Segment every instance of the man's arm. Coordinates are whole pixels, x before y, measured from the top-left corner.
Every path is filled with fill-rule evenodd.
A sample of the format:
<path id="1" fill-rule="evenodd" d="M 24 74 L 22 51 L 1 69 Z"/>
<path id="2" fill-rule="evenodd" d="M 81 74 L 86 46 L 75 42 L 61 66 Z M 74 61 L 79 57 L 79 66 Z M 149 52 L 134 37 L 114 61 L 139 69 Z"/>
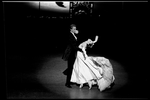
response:
<path id="1" fill-rule="evenodd" d="M 73 36 L 71 34 L 69 40 L 70 45 L 75 49 L 73 50 L 81 51 L 82 53 L 82 49 L 79 48 L 78 45 L 79 47 L 79 42 L 75 40 Z"/>
<path id="2" fill-rule="evenodd" d="M 74 43 L 73 46 L 75 50 L 83 52 L 81 48 L 78 47 L 80 46 L 76 43 Z"/>

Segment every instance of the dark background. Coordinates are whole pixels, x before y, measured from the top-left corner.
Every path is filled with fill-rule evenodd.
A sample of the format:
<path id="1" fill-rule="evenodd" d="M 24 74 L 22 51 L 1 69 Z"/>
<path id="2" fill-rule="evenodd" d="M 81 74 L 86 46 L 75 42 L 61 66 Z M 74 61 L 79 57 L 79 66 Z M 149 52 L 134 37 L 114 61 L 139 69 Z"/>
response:
<path id="1" fill-rule="evenodd" d="M 55 18 L 57 19 L 40 18 L 36 16 L 51 16 L 50 12 L 42 12 L 36 9 L 34 9 L 22 3 L 12 3 L 6 2 L 8 3 L 3 3 L 3 15 L 4 37 L 4 41 L 5 67 L 7 75 L 6 79 L 7 79 L 9 83 L 9 77 L 15 74 L 24 72 L 29 73 L 34 71 L 37 68 L 28 66 L 26 62 L 34 62 L 35 58 L 33 61 L 32 57 L 41 57 L 52 54 L 63 53 L 66 47 L 67 43 L 67 35 L 69 31 L 69 26 L 71 22 L 77 24 L 77 28 L 80 32 L 79 36 L 81 41 L 85 41 L 88 37 L 94 39 L 95 35 L 99 35 L 99 39 L 92 49 L 88 49 L 87 53 L 95 53 L 100 56 L 104 56 L 111 59 L 115 60 L 122 64 L 126 66 L 126 70 L 130 75 L 131 80 L 136 79 L 140 81 L 144 80 L 143 86 L 148 84 L 147 70 L 149 66 L 146 61 L 147 53 L 147 46 L 148 23 L 148 2 L 95 2 L 95 4 L 93 12 L 93 16 L 88 20 L 82 19 L 78 20 L 72 19 L 63 19 Z M 23 60 L 23 57 L 28 57 L 28 59 L 23 62 L 16 61 L 15 58 L 16 56 Z M 62 16 L 58 13 L 55 13 L 56 16 Z M 143 94 L 143 97 L 148 96 L 145 94 Z M 21 64 L 25 64 L 21 67 L 20 66 Z M 14 66 L 16 63 L 19 65 Z M 9 60 L 13 58 L 13 61 Z"/>
<path id="2" fill-rule="evenodd" d="M 7 3 L 9 2 L 3 4 L 4 12 L 3 11 L 4 17 L 3 16 L 4 30 L 4 39 L 5 43 L 6 55 L 34 55 L 45 54 L 55 51 L 55 49 L 61 52 L 66 46 L 67 39 L 67 35 L 69 28 L 70 23 L 76 23 L 80 32 L 79 36 L 83 42 L 85 40 L 88 38 L 94 39 L 94 35 L 99 35 L 99 42 L 95 45 L 94 49 L 101 55 L 103 55 L 118 59 L 131 59 L 132 61 L 137 60 L 145 56 L 145 53 L 147 41 L 146 36 L 147 36 L 148 20 L 147 21 L 148 16 L 147 3 L 145 2 L 123 2 L 125 3 L 117 2 L 95 2 L 95 7 L 93 11 L 93 17 L 90 19 L 84 20 L 84 18 L 80 20 L 70 19 L 53 19 L 34 17 L 28 18 L 29 15 L 34 16 L 40 16 L 47 15 L 51 16 L 50 12 L 45 13 L 38 10 L 30 7 L 22 3 Z M 61 16 L 58 12 L 57 15 Z M 97 16 L 100 15 L 100 17 Z"/>

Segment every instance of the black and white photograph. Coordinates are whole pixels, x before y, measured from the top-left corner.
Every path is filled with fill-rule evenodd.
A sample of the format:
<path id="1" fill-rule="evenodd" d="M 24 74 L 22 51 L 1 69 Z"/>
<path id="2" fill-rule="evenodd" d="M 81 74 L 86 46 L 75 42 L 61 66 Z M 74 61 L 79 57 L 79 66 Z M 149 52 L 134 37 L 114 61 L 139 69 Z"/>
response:
<path id="1" fill-rule="evenodd" d="M 148 47 L 148 17 L 149 13 L 148 6 L 148 1 L 109 1 L 104 1 L 2 1 L 2 14 L 4 54 L 4 59 L 5 91 L 5 98 L 8 99 L 148 99 L 148 72 L 149 62 L 147 61 L 148 53 L 146 52 Z"/>

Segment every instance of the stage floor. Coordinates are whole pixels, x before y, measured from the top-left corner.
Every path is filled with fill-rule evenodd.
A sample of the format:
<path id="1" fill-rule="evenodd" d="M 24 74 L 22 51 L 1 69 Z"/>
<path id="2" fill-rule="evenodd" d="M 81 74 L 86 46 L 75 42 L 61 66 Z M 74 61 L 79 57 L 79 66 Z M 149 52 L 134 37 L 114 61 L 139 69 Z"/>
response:
<path id="1" fill-rule="evenodd" d="M 6 93 L 7 99 L 110 99 L 115 98 L 120 99 L 136 99 L 134 98 L 141 99 L 147 99 L 147 93 L 145 83 L 149 81 L 145 80 L 142 81 L 137 78 L 138 77 L 137 73 L 133 73 L 129 72 L 126 69 L 127 66 L 123 65 L 117 61 L 108 58 L 112 64 L 114 72 L 115 80 L 115 84 L 111 90 L 109 90 L 102 92 L 99 91 L 96 86 L 93 86 L 91 90 L 90 91 L 86 85 L 81 89 L 77 85 L 73 84 L 71 89 L 66 87 L 65 88 L 65 84 L 66 76 L 62 73 L 67 67 L 67 62 L 62 60 L 61 58 L 62 54 L 48 54 L 50 55 L 38 56 L 31 57 L 23 56 L 10 56 L 7 61 L 6 73 Z"/>

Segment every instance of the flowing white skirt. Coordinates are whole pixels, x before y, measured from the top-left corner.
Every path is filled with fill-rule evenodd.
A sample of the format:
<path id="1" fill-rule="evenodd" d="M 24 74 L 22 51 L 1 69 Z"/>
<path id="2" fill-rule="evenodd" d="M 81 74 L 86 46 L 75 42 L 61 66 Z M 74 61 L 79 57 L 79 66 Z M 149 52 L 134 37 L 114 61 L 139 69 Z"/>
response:
<path id="1" fill-rule="evenodd" d="M 74 64 L 71 78 L 71 82 L 77 83 L 78 84 L 82 84 L 87 83 L 92 80 L 97 80 L 97 84 L 100 90 L 101 91 L 102 91 L 108 87 L 109 87 L 112 82 L 114 81 L 113 70 L 112 66 L 108 59 L 107 59 L 103 57 L 92 57 L 90 56 L 85 59 L 84 58 L 83 53 L 79 51 L 77 52 L 77 56 Z"/>

